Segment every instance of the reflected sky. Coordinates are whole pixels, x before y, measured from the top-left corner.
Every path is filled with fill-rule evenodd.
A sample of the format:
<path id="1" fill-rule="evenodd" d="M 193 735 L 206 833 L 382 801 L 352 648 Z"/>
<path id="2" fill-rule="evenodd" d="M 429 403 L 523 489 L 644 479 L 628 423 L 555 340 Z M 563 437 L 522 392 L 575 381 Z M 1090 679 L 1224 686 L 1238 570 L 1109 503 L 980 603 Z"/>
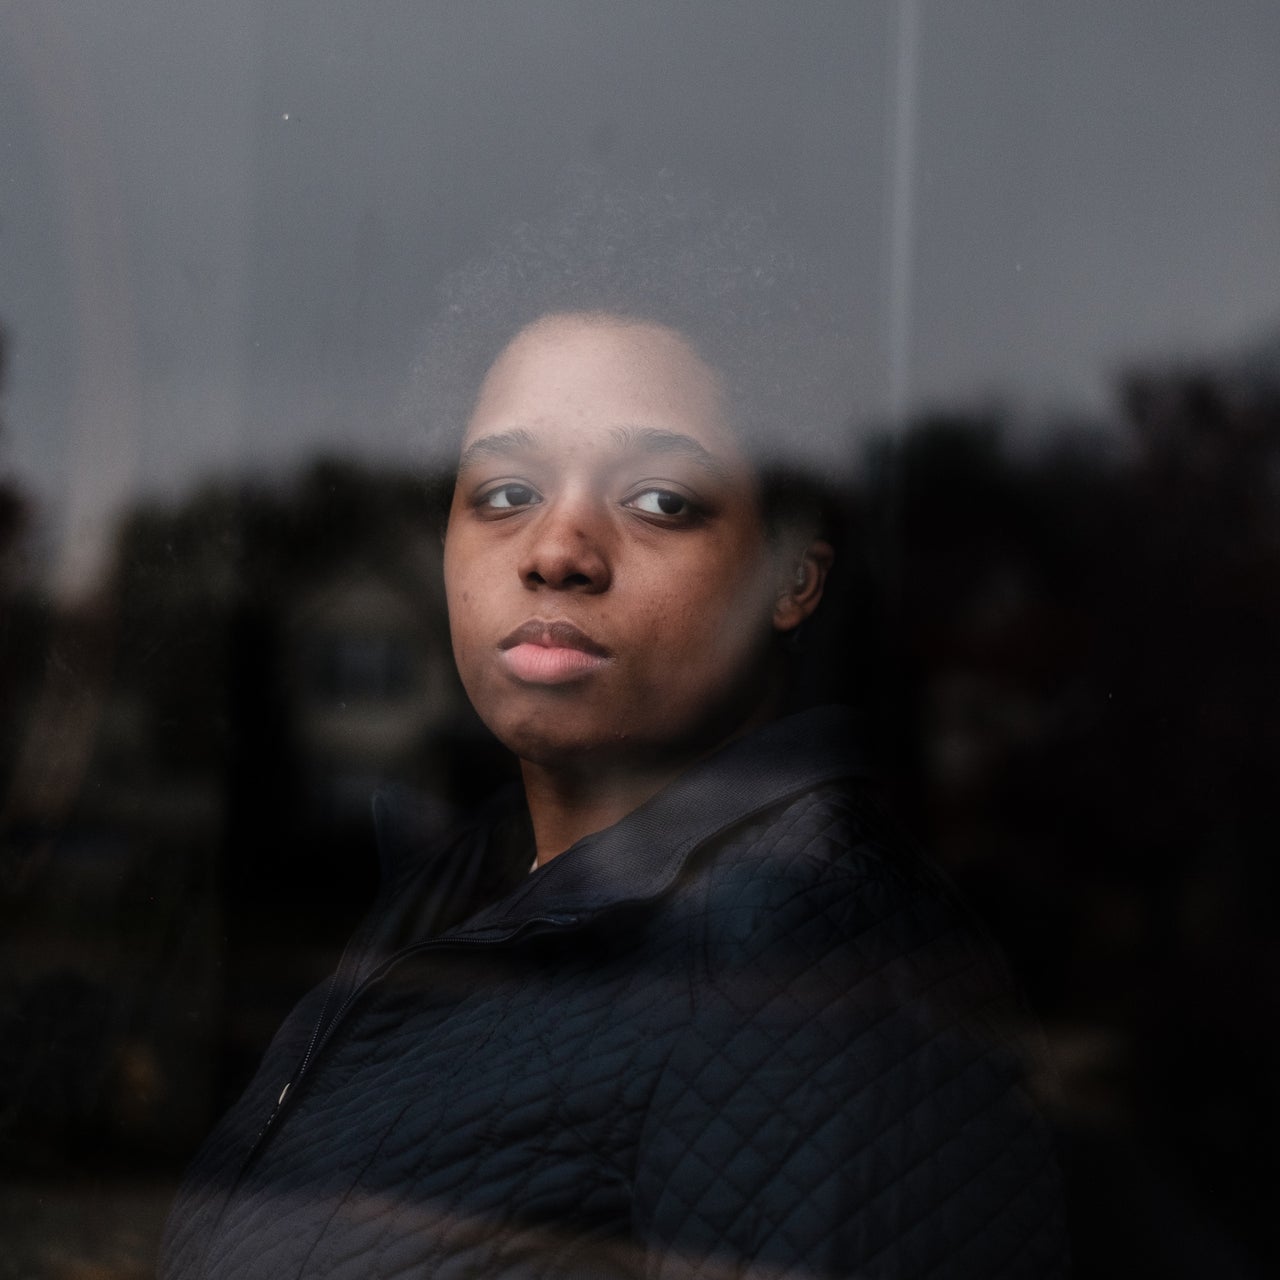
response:
<path id="1" fill-rule="evenodd" d="M 774 195 L 800 241 L 845 288 L 867 419 L 932 403 L 1002 399 L 1029 412 L 1102 413 L 1117 369 L 1137 360 L 1280 345 L 1280 76 L 1280 7 L 1246 0 L 1057 4 L 1042 0 L 728 2 L 521 0 L 378 4 L 288 3 L 59 0 L 0 8 L 0 314 L 12 342 L 1 457 L 46 509 L 73 508 L 83 545 L 95 542 L 95 515 L 135 488 L 178 491 L 206 469 L 287 465 L 323 446 L 394 459 L 408 448 L 394 409 L 439 274 L 476 253 L 505 222 L 546 209 L 566 165 L 587 160 L 626 175 L 666 166 L 704 177 L 726 196 Z M 893 259 L 895 217 L 906 219 L 905 258 Z"/>

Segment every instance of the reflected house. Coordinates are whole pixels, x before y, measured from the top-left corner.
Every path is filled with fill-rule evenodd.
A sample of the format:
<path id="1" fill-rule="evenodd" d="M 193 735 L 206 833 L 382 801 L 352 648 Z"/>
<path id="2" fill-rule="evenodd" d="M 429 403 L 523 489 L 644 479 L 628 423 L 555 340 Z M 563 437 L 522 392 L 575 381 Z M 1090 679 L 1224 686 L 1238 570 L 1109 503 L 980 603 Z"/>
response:
<path id="1" fill-rule="evenodd" d="M 320 458 L 278 487 L 244 485 L 236 491 L 229 525 L 237 589 L 231 604 L 226 710 L 229 722 L 228 790 L 232 827 L 227 855 L 247 907 L 272 898 L 274 876 L 290 877 L 290 894 L 329 892 L 317 883 L 320 868 L 344 876 L 356 862 L 368 867 L 372 794 L 388 782 L 448 792 L 440 761 L 451 762 L 451 751 L 441 745 L 455 730 L 462 701 L 451 662 L 440 572 L 441 548 L 418 474 L 370 468 L 348 459 Z"/>
<path id="2" fill-rule="evenodd" d="M 448 796 L 461 692 L 454 677 L 439 583 L 440 543 L 429 525 L 396 501 L 412 480 L 331 469 L 310 471 L 281 502 L 276 494 L 246 548 L 246 590 L 234 630 L 230 705 L 229 832 L 223 854 L 228 922 L 237 942 L 228 951 L 228 1075 L 244 1080 L 290 1005 L 333 970 L 343 944 L 375 890 L 378 876 L 371 803 L 380 787 L 397 784 Z"/>
<path id="3" fill-rule="evenodd" d="M 459 695 L 442 623 L 421 583 L 405 584 L 391 568 L 349 562 L 323 574 L 303 588 L 287 606 L 285 646 L 293 729 L 310 810 L 319 821 L 357 822 L 367 814 L 372 793 L 386 781 L 431 785 L 423 755 L 448 732 L 458 713 Z"/>

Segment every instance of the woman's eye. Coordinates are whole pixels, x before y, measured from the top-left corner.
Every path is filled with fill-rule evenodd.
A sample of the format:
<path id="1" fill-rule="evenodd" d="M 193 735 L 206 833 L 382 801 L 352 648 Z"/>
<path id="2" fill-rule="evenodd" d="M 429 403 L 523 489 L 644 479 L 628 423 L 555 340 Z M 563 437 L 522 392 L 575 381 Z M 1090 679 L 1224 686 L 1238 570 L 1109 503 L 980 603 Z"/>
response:
<path id="1" fill-rule="evenodd" d="M 689 499 L 678 493 L 669 490 L 654 488 L 642 492 L 629 499 L 626 505 L 646 514 L 668 517 L 679 517 L 693 514 L 693 504 Z"/>
<path id="2" fill-rule="evenodd" d="M 491 510 L 510 510 L 530 505 L 537 501 L 537 494 L 532 488 L 524 484 L 508 483 L 492 489 L 481 495 L 478 505 Z"/>

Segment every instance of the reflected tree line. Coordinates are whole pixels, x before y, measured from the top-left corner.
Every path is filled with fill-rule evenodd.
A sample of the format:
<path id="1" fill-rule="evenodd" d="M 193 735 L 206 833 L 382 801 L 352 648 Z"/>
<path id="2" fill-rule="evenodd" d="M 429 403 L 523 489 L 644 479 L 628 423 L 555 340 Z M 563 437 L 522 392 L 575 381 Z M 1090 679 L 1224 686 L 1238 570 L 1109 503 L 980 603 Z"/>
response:
<path id="1" fill-rule="evenodd" d="M 933 415 L 870 442 L 845 508 L 859 560 L 815 645 L 840 694 L 862 704 L 906 817 L 1003 943 L 1045 1029 L 1059 1074 L 1054 1111 L 1069 1162 L 1080 1274 L 1256 1274 L 1279 1259 L 1272 1208 L 1280 1045 L 1275 927 L 1280 749 L 1280 352 L 1274 370 L 1176 367 L 1129 373 L 1106 431 L 1064 422 L 1027 447 L 1016 424 L 991 413 Z M 439 531 L 422 476 L 328 458 L 282 480 L 211 480 L 178 504 L 137 506 L 121 522 L 108 580 L 92 603 L 62 609 L 18 570 L 28 506 L 16 484 L 0 486 L 0 687 L 7 709 L 0 737 L 5 841 L 0 864 L 0 1164 L 36 1186 L 67 1178 L 148 1179 L 163 1190 L 248 1072 L 287 1006 L 327 972 L 377 878 L 367 800 L 376 786 L 397 781 L 435 793 L 442 806 L 470 803 L 510 768 L 472 719 L 453 677 L 439 583 Z M 85 744 L 72 787 L 42 786 L 71 737 Z M 112 1274 L 144 1274 L 149 1237 Z"/>

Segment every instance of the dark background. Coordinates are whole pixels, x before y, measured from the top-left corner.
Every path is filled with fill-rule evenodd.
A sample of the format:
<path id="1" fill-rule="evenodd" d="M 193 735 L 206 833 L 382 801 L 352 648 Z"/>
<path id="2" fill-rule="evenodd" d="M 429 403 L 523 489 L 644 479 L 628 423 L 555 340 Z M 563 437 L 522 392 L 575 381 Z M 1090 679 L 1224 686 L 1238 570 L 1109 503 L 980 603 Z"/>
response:
<path id="1" fill-rule="evenodd" d="M 764 195 L 845 299 L 861 402 L 850 406 L 848 513 L 861 550 L 846 685 L 869 708 L 902 811 L 1004 943 L 1049 1040 L 1080 1275 L 1259 1276 L 1274 1272 L 1280 964 L 1274 940 L 1280 524 L 1280 11 L 1264 3 L 668 3 L 186 4 L 0 3 L 0 958 L 0 1277 L 146 1276 L 175 1178 L 291 1003 L 329 970 L 374 875 L 368 795 L 389 779 L 464 798 L 499 768 L 451 676 L 415 444 L 396 411 L 437 280 L 514 218 L 542 213 L 573 162 L 640 179 L 665 166 L 703 180 L 725 201 Z"/>

